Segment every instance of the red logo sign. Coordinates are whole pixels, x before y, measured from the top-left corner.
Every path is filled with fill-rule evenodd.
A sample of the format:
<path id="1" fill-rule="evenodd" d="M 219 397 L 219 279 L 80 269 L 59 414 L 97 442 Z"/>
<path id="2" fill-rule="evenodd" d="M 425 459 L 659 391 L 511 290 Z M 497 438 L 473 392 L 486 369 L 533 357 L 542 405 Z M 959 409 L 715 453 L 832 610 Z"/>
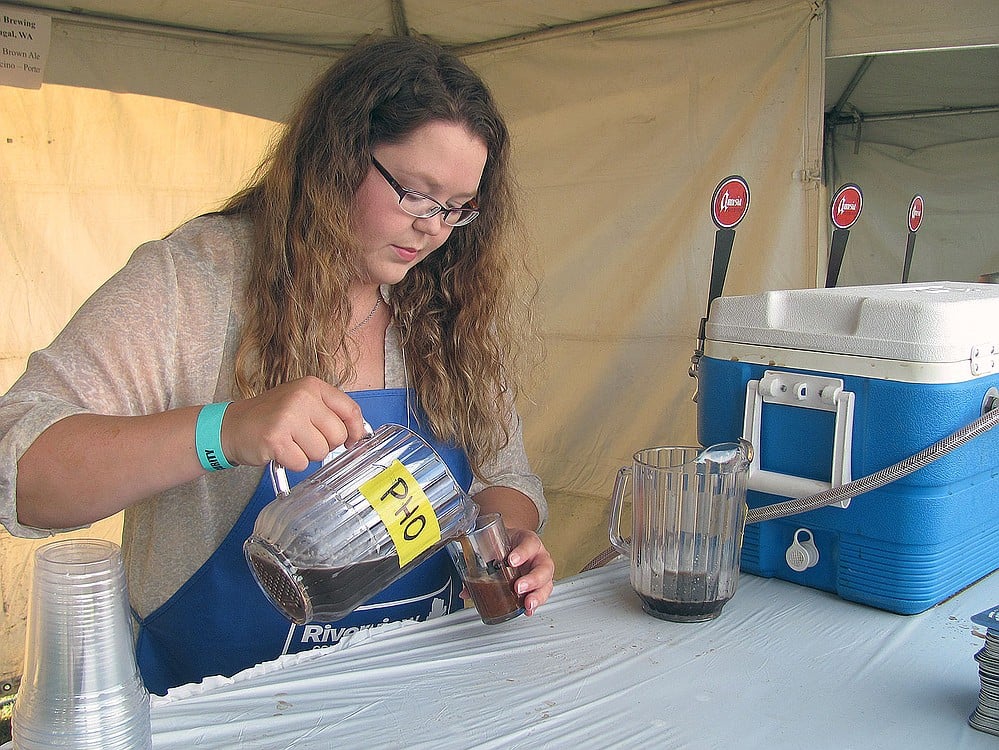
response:
<path id="1" fill-rule="evenodd" d="M 712 219 L 716 226 L 722 229 L 733 228 L 742 221 L 748 211 L 750 199 L 750 192 L 747 182 L 740 176 L 734 175 L 726 178 L 719 183 L 713 194 L 711 207 Z"/>
<path id="2" fill-rule="evenodd" d="M 844 184 L 835 194 L 831 204 L 831 220 L 834 226 L 839 229 L 849 229 L 858 219 L 861 213 L 863 201 L 860 187 L 854 184 Z"/>
<path id="3" fill-rule="evenodd" d="M 923 217 L 924 207 L 923 198 L 918 194 L 913 197 L 909 207 L 907 223 L 910 232 L 915 232 L 919 229 Z"/>

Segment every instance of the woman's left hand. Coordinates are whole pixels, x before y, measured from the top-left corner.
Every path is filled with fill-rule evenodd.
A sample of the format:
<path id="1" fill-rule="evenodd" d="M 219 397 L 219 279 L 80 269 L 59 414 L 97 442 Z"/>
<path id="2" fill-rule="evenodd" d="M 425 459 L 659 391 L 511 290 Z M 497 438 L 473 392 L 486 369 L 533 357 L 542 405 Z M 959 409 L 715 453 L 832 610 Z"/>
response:
<path id="1" fill-rule="evenodd" d="M 507 559 L 510 564 L 518 568 L 520 574 L 513 584 L 517 594 L 522 597 L 526 615 L 530 616 L 547 601 L 552 592 L 555 568 L 553 559 L 536 532 L 523 529 L 511 528 L 508 532 L 512 547 Z"/>

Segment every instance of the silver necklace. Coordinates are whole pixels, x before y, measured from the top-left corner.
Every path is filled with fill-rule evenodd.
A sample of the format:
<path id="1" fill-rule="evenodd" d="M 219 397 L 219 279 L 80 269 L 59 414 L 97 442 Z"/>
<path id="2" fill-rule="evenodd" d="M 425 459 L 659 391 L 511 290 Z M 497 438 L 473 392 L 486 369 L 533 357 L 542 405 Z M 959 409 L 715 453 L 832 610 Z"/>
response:
<path id="1" fill-rule="evenodd" d="M 352 335 L 368 323 L 372 318 L 378 309 L 382 302 L 381 294 L 379 292 L 376 296 L 375 304 L 365 318 L 347 331 L 347 335 Z"/>

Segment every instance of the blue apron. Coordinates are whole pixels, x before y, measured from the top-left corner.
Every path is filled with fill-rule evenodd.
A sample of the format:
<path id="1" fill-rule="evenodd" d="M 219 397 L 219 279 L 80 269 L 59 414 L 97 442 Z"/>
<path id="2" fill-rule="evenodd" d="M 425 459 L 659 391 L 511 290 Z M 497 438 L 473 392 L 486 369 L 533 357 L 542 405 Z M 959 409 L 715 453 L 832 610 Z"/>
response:
<path id="1" fill-rule="evenodd" d="M 260 590 L 244 557 L 243 543 L 251 534 L 258 513 L 276 497 L 266 470 L 253 496 L 220 546 L 169 600 L 145 618 L 138 618 L 137 660 L 147 690 L 163 696 L 170 687 L 197 681 L 212 675 L 231 676 L 244 669 L 285 654 L 334 644 L 346 635 L 389 622 L 405 620 L 423 620 L 462 609 L 461 581 L 445 549 L 439 551 L 338 622 L 296 625 L 284 617 Z M 441 444 L 423 431 L 415 414 L 410 420 L 406 388 L 352 392 L 367 421 L 375 428 L 390 422 L 408 426 L 429 441 L 445 461 L 461 488 L 469 490 L 471 473 L 463 450 Z M 316 461 L 304 473 L 288 473 L 289 485 L 296 484 L 321 465 Z"/>

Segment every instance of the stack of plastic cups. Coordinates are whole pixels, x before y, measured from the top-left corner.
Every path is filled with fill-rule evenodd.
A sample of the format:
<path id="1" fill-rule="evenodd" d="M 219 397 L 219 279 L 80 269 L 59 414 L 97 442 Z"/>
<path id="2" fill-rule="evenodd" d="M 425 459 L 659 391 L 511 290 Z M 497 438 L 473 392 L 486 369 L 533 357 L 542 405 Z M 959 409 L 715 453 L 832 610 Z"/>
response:
<path id="1" fill-rule="evenodd" d="M 121 551 L 117 545 L 109 541 L 85 539 L 55 542 L 39 548 L 35 555 L 34 578 L 29 605 L 24 670 L 12 721 L 13 746 L 19 750 L 59 748 L 115 750 L 152 748 L 148 694 L 142 682 L 135 659 L 131 623 Z"/>

